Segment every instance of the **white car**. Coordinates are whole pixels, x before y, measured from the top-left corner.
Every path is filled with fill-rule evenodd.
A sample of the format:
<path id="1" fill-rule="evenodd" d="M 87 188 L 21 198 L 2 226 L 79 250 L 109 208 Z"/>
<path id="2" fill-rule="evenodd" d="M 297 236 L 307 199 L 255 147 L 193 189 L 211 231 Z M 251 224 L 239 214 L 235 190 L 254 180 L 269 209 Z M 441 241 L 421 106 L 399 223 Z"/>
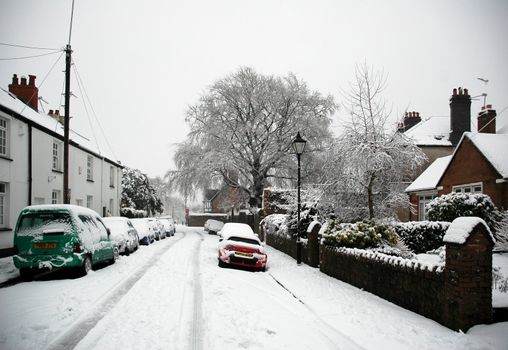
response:
<path id="1" fill-rule="evenodd" d="M 114 241 L 118 244 L 119 253 L 122 254 L 128 255 L 138 249 L 139 245 L 139 238 L 136 230 L 131 222 L 128 218 L 124 217 L 104 217 L 103 221 L 108 228 L 110 229 L 111 233 L 110 239 Z"/>
<path id="2" fill-rule="evenodd" d="M 208 219 L 205 223 L 204 226 L 204 230 L 208 232 L 210 234 L 216 234 L 220 231 L 221 231 L 224 225 L 224 223 L 220 221 L 212 219 Z"/>

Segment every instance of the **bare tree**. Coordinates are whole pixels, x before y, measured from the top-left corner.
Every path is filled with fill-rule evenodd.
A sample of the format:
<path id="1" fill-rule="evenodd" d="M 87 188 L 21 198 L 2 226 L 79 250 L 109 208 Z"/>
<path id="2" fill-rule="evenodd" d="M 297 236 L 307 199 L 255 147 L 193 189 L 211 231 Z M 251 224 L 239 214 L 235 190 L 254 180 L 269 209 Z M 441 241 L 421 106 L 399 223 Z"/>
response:
<path id="1" fill-rule="evenodd" d="M 174 186 L 181 191 L 194 192 L 199 188 L 221 180 L 231 187 L 237 187 L 248 195 L 251 207 L 260 207 L 263 188 L 279 179 L 292 179 L 295 159 L 290 153 L 292 140 L 298 131 L 302 132 L 314 149 L 318 149 L 323 141 L 331 137 L 329 129 L 330 115 L 336 107 L 331 96 L 323 97 L 318 93 L 309 91 L 306 84 L 291 74 L 283 78 L 262 75 L 249 68 L 241 68 L 239 71 L 214 83 L 196 105 L 190 107 L 187 112 L 187 120 L 191 130 L 186 141 L 179 145 L 174 159 L 179 170 L 168 173 Z"/>
<path id="2" fill-rule="evenodd" d="M 329 153 L 332 158 L 331 164 L 337 165 L 324 170 L 327 177 L 328 194 L 332 194 L 336 207 L 348 212 L 348 216 L 360 218 L 367 216 L 371 219 L 377 216 L 393 214 L 395 208 L 402 204 L 407 203 L 408 199 L 400 185 L 405 178 L 411 175 L 426 158 L 425 154 L 410 139 L 390 128 L 388 121 L 390 112 L 382 95 L 386 85 L 386 77 L 382 72 L 377 72 L 365 64 L 356 67 L 355 74 L 355 80 L 351 85 L 349 91 L 343 93 L 345 107 L 349 112 L 351 119 L 344 126 L 344 132 L 336 141 L 333 147 L 333 152 Z"/>

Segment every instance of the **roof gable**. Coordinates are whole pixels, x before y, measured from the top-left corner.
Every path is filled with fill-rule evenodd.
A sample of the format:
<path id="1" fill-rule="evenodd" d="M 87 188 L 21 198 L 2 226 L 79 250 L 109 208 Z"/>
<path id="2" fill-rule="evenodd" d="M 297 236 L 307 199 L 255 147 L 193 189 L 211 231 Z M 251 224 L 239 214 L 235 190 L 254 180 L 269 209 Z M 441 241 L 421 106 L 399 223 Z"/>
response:
<path id="1" fill-rule="evenodd" d="M 415 192 L 420 191 L 431 190 L 436 189 L 439 182 L 446 169 L 452 158 L 452 155 L 438 158 L 421 174 L 406 188 L 405 192 Z"/>
<path id="2" fill-rule="evenodd" d="M 469 132 L 465 133 L 461 141 L 466 137 L 473 143 L 478 150 L 500 175 L 504 178 L 508 178 L 508 157 L 506 153 L 508 149 L 508 134 L 498 134 L 476 133 Z"/>

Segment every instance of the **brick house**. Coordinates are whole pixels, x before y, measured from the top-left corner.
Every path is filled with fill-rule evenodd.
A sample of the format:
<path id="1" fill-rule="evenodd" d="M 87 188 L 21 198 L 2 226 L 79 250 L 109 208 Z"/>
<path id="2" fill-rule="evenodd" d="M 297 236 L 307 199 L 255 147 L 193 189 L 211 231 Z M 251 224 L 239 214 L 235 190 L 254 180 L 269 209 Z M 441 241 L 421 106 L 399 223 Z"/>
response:
<path id="1" fill-rule="evenodd" d="M 426 219 L 425 205 L 435 197 L 453 192 L 482 193 L 489 195 L 497 208 L 503 210 L 508 210 L 508 158 L 505 153 L 508 148 L 508 135 L 505 128 L 500 128 L 496 134 L 496 112 L 488 104 L 478 115 L 478 133 L 468 132 L 464 133 L 452 155 L 438 158 L 416 179 L 404 190 L 409 194 L 411 203 L 416 210 L 416 214 L 410 214 L 410 220 L 422 220 Z"/>

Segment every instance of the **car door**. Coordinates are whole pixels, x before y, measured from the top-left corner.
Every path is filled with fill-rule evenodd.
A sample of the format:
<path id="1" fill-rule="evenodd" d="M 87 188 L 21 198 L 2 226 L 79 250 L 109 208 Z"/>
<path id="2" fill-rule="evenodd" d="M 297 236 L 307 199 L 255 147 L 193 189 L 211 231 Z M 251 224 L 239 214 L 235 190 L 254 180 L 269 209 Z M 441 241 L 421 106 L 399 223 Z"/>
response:
<path id="1" fill-rule="evenodd" d="M 90 253 L 92 257 L 92 264 L 102 261 L 102 252 L 99 234 L 98 233 L 98 228 L 92 217 L 89 215 L 80 214 L 79 218 L 83 223 L 83 231 L 81 235 L 82 243 L 86 251 Z"/>
<path id="2" fill-rule="evenodd" d="M 100 244 L 99 244 L 101 252 L 101 260 L 108 260 L 112 259 L 114 255 L 113 252 L 113 248 L 114 244 L 111 241 L 106 227 L 102 220 L 98 217 L 94 217 L 94 221 L 97 228 L 97 233 L 99 237 Z"/>

